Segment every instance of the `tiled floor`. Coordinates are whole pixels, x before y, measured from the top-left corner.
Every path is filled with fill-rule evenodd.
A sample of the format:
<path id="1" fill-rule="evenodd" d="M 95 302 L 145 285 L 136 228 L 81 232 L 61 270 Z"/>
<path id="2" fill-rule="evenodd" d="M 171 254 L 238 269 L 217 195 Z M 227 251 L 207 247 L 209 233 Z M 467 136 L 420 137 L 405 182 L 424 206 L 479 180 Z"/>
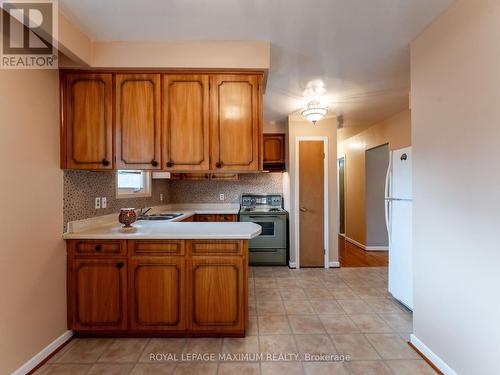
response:
<path id="1" fill-rule="evenodd" d="M 246 338 L 146 339 L 75 339 L 36 373 L 39 374 L 176 374 L 232 374 L 245 375 L 262 374 L 311 375 L 334 374 L 434 374 L 434 372 L 405 342 L 412 329 L 412 315 L 387 295 L 387 268 L 302 269 L 298 271 L 282 267 L 251 268 L 249 311 L 251 325 Z M 177 362 L 166 359 L 158 361 L 150 360 L 150 353 L 175 353 L 180 357 L 182 353 L 254 353 L 258 352 L 272 353 L 327 354 L 350 355 L 350 360 L 345 362 L 295 361 L 290 359 L 283 361 L 239 362 L 209 361 Z"/>

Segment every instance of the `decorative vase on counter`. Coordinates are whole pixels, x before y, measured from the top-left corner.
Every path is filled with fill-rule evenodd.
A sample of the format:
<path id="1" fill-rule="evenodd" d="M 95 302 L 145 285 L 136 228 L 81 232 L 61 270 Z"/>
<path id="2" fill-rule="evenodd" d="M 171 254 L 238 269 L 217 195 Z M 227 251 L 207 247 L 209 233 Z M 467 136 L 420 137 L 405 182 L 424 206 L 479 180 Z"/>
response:
<path id="1" fill-rule="evenodd" d="M 134 208 L 122 208 L 120 211 L 119 218 L 119 222 L 124 225 L 123 228 L 132 228 L 131 224 L 135 222 L 137 218 L 137 216 Z"/>

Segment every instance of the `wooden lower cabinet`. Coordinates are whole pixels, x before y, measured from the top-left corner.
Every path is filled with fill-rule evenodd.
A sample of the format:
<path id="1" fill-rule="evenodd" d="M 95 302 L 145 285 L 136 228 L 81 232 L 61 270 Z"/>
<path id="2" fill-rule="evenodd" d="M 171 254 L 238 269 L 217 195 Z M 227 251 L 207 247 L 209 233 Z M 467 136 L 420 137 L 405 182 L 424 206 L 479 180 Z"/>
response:
<path id="1" fill-rule="evenodd" d="M 248 317 L 247 285 L 248 269 L 248 241 L 234 240 L 120 240 L 123 257 L 97 252 L 77 252 L 82 248 L 94 248 L 98 241 L 84 240 L 69 240 L 67 244 L 68 254 L 68 325 L 76 334 L 142 336 L 151 334 L 165 336 L 244 336 Z M 113 240 L 98 240 L 102 249 L 113 248 L 117 242 Z"/>
<path id="2" fill-rule="evenodd" d="M 130 295 L 130 326 L 132 330 L 156 330 L 181 331 L 186 328 L 185 298 L 186 292 L 186 270 L 184 257 L 154 257 L 148 258 L 139 257 L 131 259 L 129 266 Z"/>
<path id="3" fill-rule="evenodd" d="M 189 274 L 190 272 L 191 313 L 191 332 L 244 332 L 246 323 L 247 300 L 246 285 L 247 281 L 245 268 L 243 264 L 244 257 L 230 256 L 225 257 L 221 256 L 217 257 L 203 256 L 191 258 Z"/>
<path id="4" fill-rule="evenodd" d="M 237 222 L 238 220 L 238 215 L 234 214 L 196 214 L 194 217 L 193 221 L 198 222 Z"/>
<path id="5" fill-rule="evenodd" d="M 73 261 L 69 283 L 70 291 L 70 320 L 72 320 L 72 328 L 76 330 L 102 331 L 121 330 L 127 328 L 127 272 L 126 259 L 118 258 L 114 259 L 77 259 Z"/>

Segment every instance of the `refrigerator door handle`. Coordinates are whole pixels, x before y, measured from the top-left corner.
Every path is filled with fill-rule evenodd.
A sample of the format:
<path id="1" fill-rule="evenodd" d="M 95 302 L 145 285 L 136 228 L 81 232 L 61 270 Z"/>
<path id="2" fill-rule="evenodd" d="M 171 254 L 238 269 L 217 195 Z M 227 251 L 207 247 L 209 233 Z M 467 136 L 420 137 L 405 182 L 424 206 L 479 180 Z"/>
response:
<path id="1" fill-rule="evenodd" d="M 391 151 L 389 155 L 389 163 L 386 174 L 385 187 L 385 197 L 386 199 L 390 197 L 390 192 L 391 178 L 392 160 L 393 152 Z"/>
<path id="2" fill-rule="evenodd" d="M 386 198 L 384 208 L 385 206 L 385 220 L 388 236 L 389 243 L 391 240 L 391 233 L 390 212 L 391 200 Z"/>

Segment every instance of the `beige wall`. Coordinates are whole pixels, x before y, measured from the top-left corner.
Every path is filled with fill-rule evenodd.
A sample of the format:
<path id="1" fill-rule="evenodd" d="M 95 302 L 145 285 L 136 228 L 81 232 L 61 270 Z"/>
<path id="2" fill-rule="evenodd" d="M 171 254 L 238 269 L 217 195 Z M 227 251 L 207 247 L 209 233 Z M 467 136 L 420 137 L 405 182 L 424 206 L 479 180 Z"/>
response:
<path id="1" fill-rule="evenodd" d="M 391 150 L 402 148 L 411 145 L 411 118 L 410 111 L 406 110 L 386 120 L 374 125 L 362 132 L 338 144 L 338 157 L 345 156 L 345 188 L 346 210 L 346 235 L 347 237 L 360 243 L 366 246 L 366 223 L 365 200 L 365 150 L 388 143 Z"/>
<path id="2" fill-rule="evenodd" d="M 290 261 L 295 262 L 295 254 L 296 247 L 295 238 L 295 215 L 297 208 L 294 203 L 295 199 L 295 192 L 294 181 L 296 172 L 295 159 L 295 145 L 296 137 L 301 136 L 327 136 L 329 148 L 328 151 L 328 199 L 329 213 L 328 217 L 329 229 L 329 257 L 330 261 L 338 261 L 338 248 L 337 244 L 338 224 L 337 170 L 336 157 L 337 153 L 336 132 L 336 118 L 331 118 L 325 119 L 319 122 L 315 125 L 301 118 L 296 118 L 290 117 L 288 121 L 288 128 L 289 154 L 288 169 L 289 173 L 285 174 L 284 183 L 285 207 L 290 211 Z"/>
<path id="3" fill-rule="evenodd" d="M 66 259 L 64 243 L 61 238 L 62 216 L 63 173 L 59 168 L 59 104 L 58 71 L 49 70 L 12 71 L 0 70 L 0 159 L 2 163 L 2 180 L 0 184 L 0 194 L 2 198 L 2 212 L 0 224 L 0 232 L 2 243 L 0 253 L 0 293 L 2 301 L 0 307 L 0 374 L 9 374 L 66 331 Z"/>
<path id="4" fill-rule="evenodd" d="M 500 326 L 500 300 L 497 295 L 500 282 L 500 166 L 500 104 L 500 0 L 458 0 L 412 44 L 411 55 L 412 121 L 414 180 L 414 335 L 458 374 L 500 374 L 499 348 Z"/>

